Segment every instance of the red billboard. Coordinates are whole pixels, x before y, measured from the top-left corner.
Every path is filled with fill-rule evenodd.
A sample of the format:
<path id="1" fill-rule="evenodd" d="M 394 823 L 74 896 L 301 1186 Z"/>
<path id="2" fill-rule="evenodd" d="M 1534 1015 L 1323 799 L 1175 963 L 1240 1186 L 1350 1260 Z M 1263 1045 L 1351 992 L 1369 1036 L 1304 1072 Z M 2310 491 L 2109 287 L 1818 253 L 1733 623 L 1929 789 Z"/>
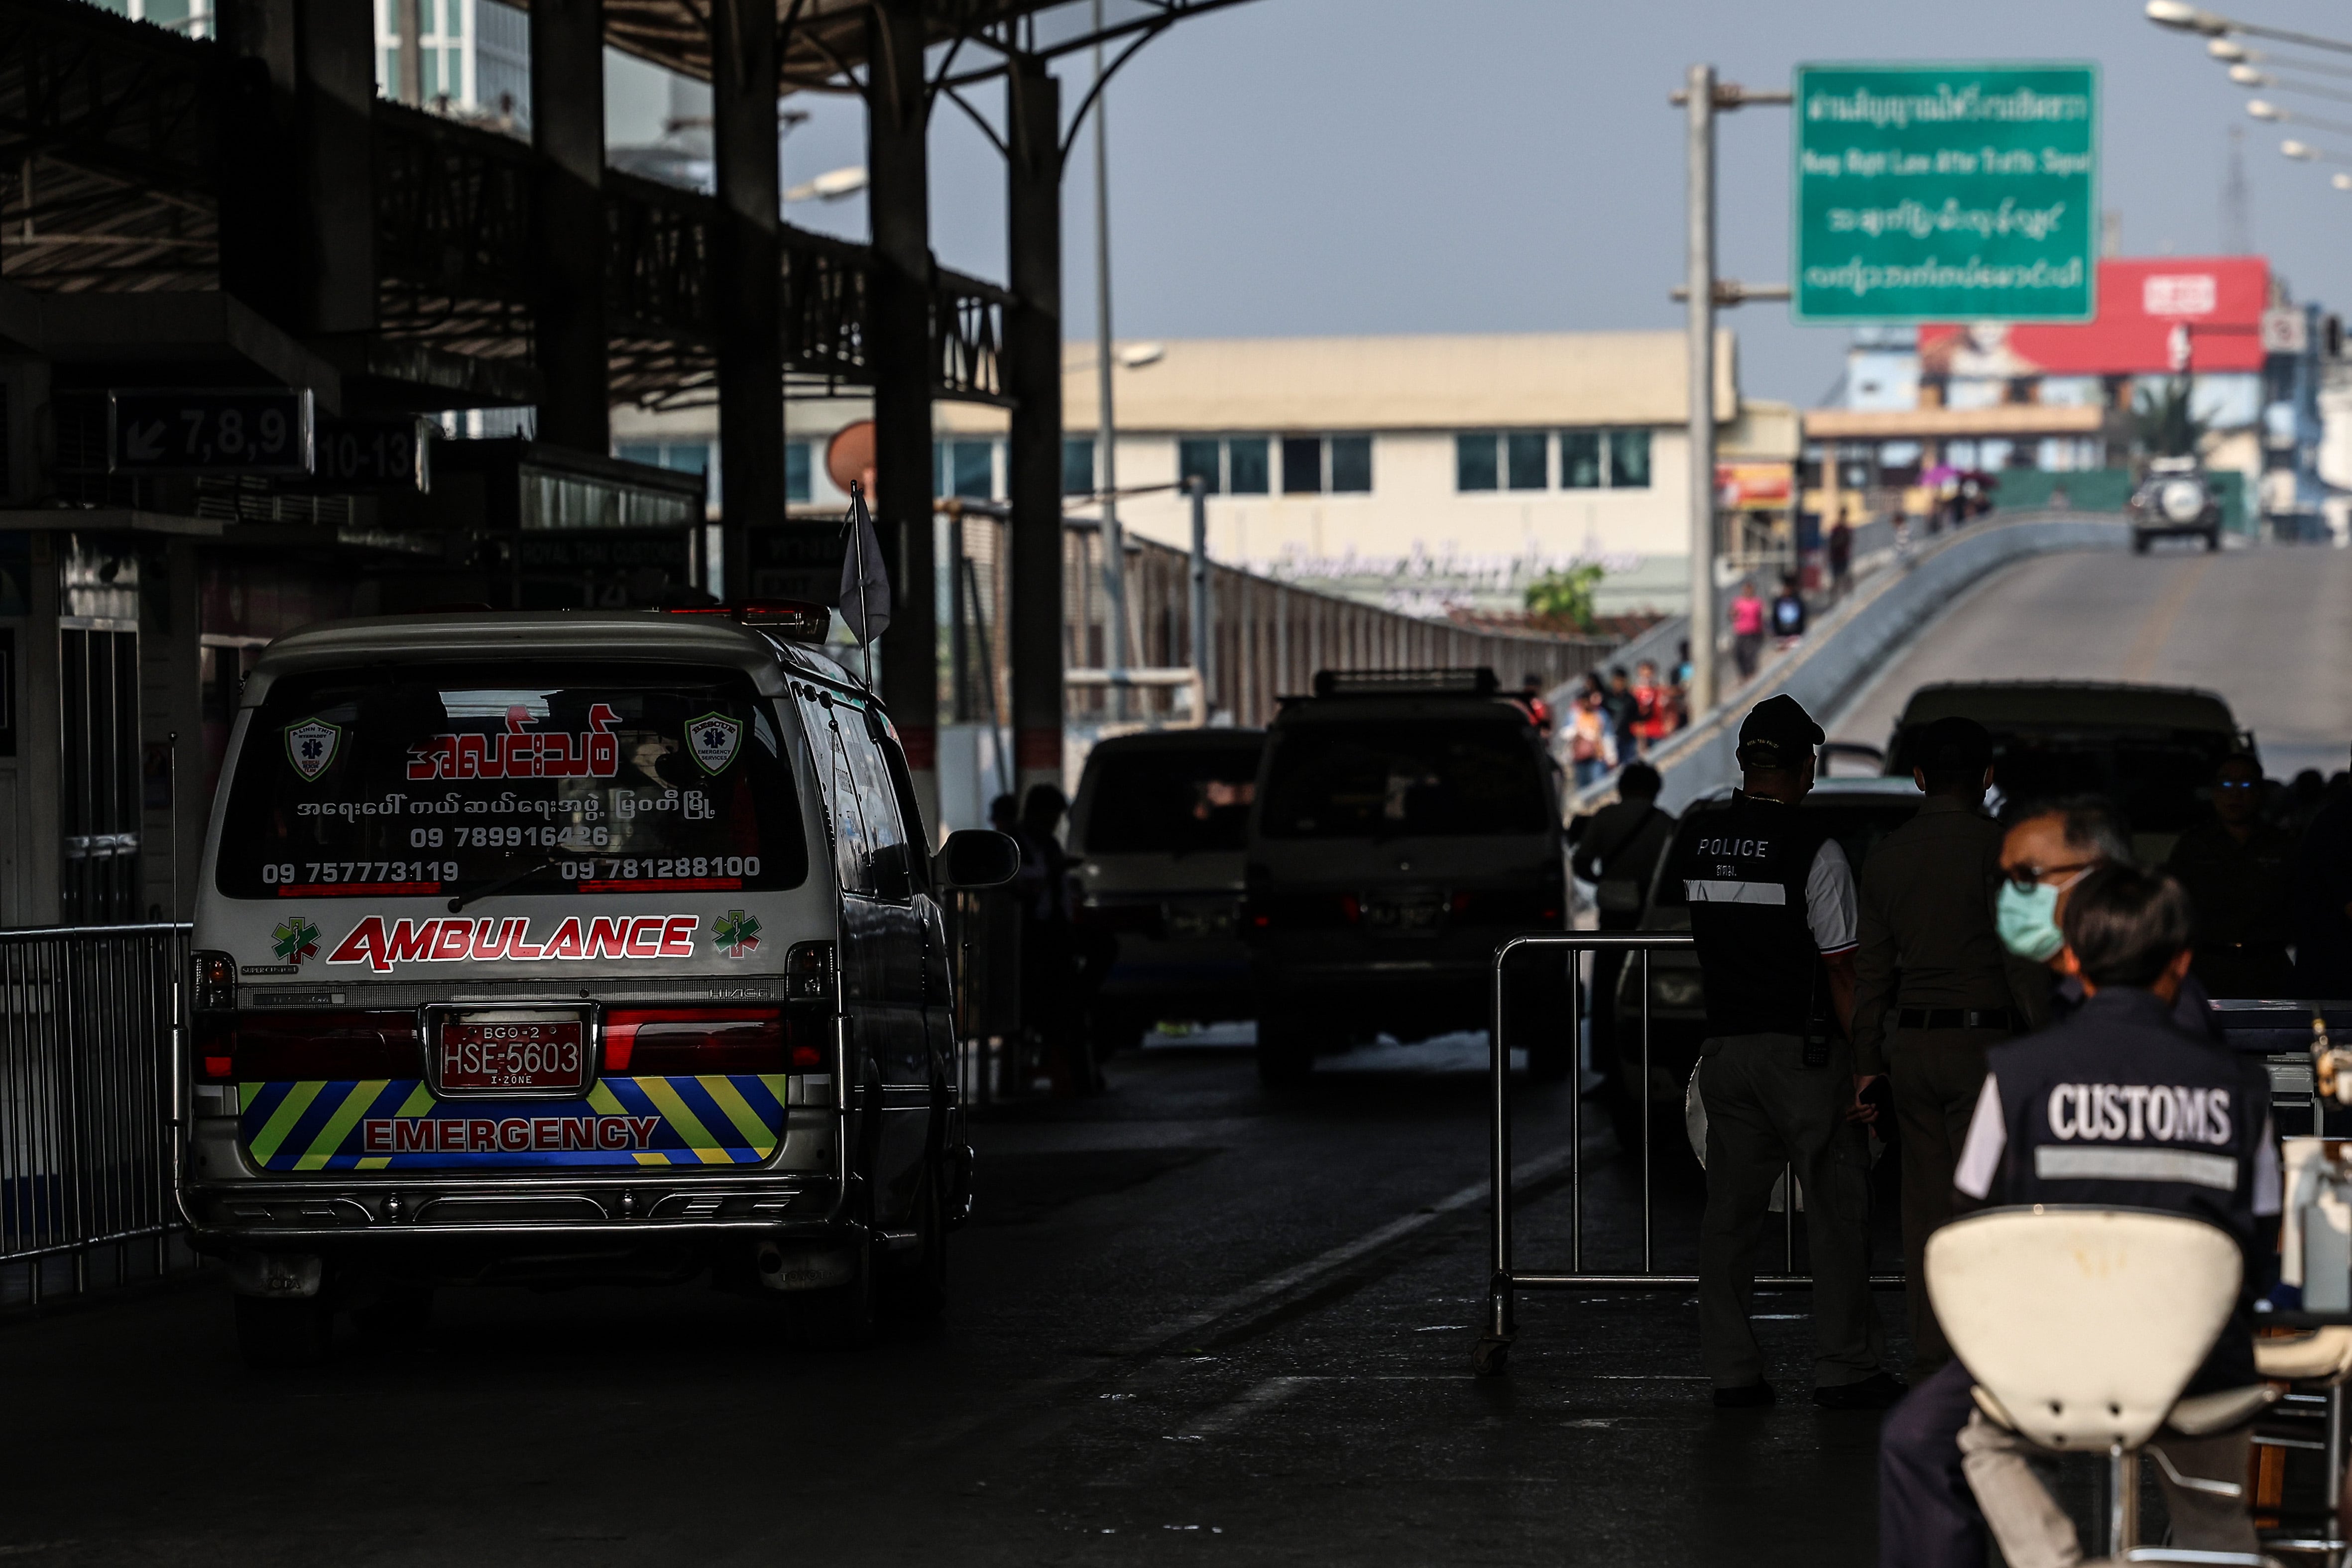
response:
<path id="1" fill-rule="evenodd" d="M 1918 329 L 1922 373 L 1930 376 L 2000 378 L 2046 375 L 2121 375 L 2261 371 L 2264 363 L 2260 322 L 2270 296 L 2267 259 L 2256 256 L 2105 259 L 2098 264 L 2097 317 L 2086 325 L 1931 324 Z"/>

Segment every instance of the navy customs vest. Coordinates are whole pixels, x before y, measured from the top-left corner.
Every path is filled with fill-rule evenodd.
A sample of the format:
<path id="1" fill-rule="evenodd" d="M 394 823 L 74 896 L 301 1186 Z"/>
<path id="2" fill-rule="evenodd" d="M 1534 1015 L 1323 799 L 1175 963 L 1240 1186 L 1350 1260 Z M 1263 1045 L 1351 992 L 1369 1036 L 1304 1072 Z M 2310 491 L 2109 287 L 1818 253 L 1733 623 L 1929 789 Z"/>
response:
<path id="1" fill-rule="evenodd" d="M 1796 806 L 1742 794 L 1726 809 L 1697 815 L 1686 856 L 1672 872 L 1687 903 L 1705 986 L 1708 1031 L 1711 1036 L 1816 1032 L 1832 1009 L 1827 978 L 1808 920 L 1806 892 L 1810 873 L 1824 837 Z"/>
<path id="2" fill-rule="evenodd" d="M 2111 987 L 2090 998 L 2065 1023 L 1989 1051 L 1988 1063 L 1997 1087 L 2006 1139 L 1990 1197 L 2005 1205 L 2063 1204 L 2175 1212 L 2211 1223 L 2237 1239 L 2246 1261 L 2239 1304 L 2209 1360 L 2188 1388 L 2194 1394 L 2257 1382 L 2252 1358 L 2251 1303 L 2264 1287 L 2270 1259 L 2260 1252 L 2254 1210 L 2254 1160 L 2269 1118 L 2270 1086 L 2262 1066 L 2179 1030 L 2167 1005 L 2147 990 Z"/>

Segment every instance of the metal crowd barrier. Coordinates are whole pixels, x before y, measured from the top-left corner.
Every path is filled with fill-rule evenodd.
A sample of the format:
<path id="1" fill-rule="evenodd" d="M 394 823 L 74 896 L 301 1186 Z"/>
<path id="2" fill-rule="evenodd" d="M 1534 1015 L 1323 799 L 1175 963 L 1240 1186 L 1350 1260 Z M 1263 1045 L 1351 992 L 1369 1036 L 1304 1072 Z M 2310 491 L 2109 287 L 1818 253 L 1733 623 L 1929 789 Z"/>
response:
<path id="1" fill-rule="evenodd" d="M 0 930 L 0 1287 L 12 1298 L 37 1304 L 48 1291 L 56 1260 L 68 1260 L 72 1292 L 171 1270 L 180 1221 L 173 1195 L 178 1061 L 185 1019 L 190 926 L 182 924 Z"/>
<path id="2" fill-rule="evenodd" d="M 1651 956 L 1661 951 L 1693 951 L 1696 940 L 1688 934 L 1567 932 L 1517 936 L 1500 946 L 1495 953 L 1493 998 L 1495 1027 L 1490 1032 L 1490 1144 L 1492 1191 L 1488 1309 L 1474 1359 L 1480 1375 L 1503 1373 L 1515 1333 L 1515 1296 L 1521 1290 L 1694 1289 L 1696 1273 L 1666 1273 L 1656 1269 L 1654 1206 L 1654 1140 L 1656 1119 L 1648 1103 L 1651 1078 Z M 1633 1272 L 1588 1270 L 1584 1265 L 1583 1094 L 1572 1095 L 1568 1169 L 1570 1206 L 1569 1265 L 1565 1270 L 1525 1271 L 1515 1267 L 1512 1173 L 1511 1091 L 1505 971 L 1512 955 L 1528 949 L 1562 951 L 1574 962 L 1587 953 L 1620 953 L 1639 960 L 1641 1103 L 1636 1113 L 1640 1127 L 1641 1268 Z M 1797 1202 L 1793 1173 L 1785 1173 L 1784 1271 L 1754 1276 L 1759 1287 L 1783 1288 L 1810 1285 L 1811 1276 L 1794 1270 Z M 1571 1039 L 1581 1039 L 1581 988 L 1572 988 Z M 1870 1282 L 1878 1289 L 1900 1288 L 1904 1276 L 1874 1274 Z"/>

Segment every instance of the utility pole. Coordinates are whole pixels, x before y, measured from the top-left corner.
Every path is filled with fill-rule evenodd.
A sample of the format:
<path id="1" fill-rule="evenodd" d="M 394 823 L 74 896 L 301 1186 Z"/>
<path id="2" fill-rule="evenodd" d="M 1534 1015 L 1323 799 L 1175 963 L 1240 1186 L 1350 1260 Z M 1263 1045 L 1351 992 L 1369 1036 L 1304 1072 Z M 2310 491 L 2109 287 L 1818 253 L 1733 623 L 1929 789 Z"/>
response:
<path id="1" fill-rule="evenodd" d="M 1712 65 L 1689 67 L 1685 95 L 1687 118 L 1686 311 L 1687 315 L 1689 490 L 1689 591 L 1688 642 L 1691 667 L 1688 709 L 1694 717 L 1714 707 L 1717 698 L 1717 653 L 1714 382 L 1715 269 L 1714 123 L 1716 76 Z"/>
<path id="2" fill-rule="evenodd" d="M 1124 720 L 1128 713 L 1127 691 L 1120 678 L 1127 667 L 1129 631 L 1125 588 L 1123 532 L 1118 517 L 1113 377 L 1108 162 L 1107 95 L 1098 91 L 1094 104 L 1098 418 L 1097 442 L 1100 463 L 1102 572 L 1108 615 L 1105 667 L 1112 674 L 1108 692 L 1109 717 Z M 1095 70 L 1098 84 L 1104 72 L 1104 48 L 1098 40 L 1095 46 Z M 1098 35 L 1103 26 L 1103 0 L 1094 0 L 1094 26 Z"/>
<path id="3" fill-rule="evenodd" d="M 1210 711 L 1211 651 L 1211 596 L 1207 547 L 1206 479 L 1196 474 L 1184 481 L 1191 503 L 1190 604 L 1191 663 L 1201 681 L 1201 710 L 1194 718 L 1205 723 Z"/>
<path id="4" fill-rule="evenodd" d="M 1788 91 L 1746 89 L 1736 84 L 1718 84 L 1712 65 L 1690 66 L 1685 89 L 1670 99 L 1686 110 L 1687 210 L 1686 281 L 1674 295 L 1686 303 L 1688 380 L 1690 612 L 1688 620 L 1691 675 L 1688 706 L 1694 717 L 1712 707 L 1718 699 L 1716 581 L 1715 315 L 1717 308 L 1751 300 L 1787 300 L 1790 292 L 1786 285 L 1748 285 L 1716 277 L 1715 120 L 1717 112 L 1751 105 L 1790 105 Z"/>

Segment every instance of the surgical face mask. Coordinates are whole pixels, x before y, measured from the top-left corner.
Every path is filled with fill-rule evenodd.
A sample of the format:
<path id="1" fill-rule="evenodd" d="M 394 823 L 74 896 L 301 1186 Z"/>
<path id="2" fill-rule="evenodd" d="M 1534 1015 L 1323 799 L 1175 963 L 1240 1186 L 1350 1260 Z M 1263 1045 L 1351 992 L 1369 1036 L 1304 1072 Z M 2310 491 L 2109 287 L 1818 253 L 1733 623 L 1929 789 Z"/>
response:
<path id="1" fill-rule="evenodd" d="M 2006 882 L 2000 890 L 1996 909 L 1998 932 L 2004 946 L 2016 956 L 2036 962 L 2047 962 L 2063 945 L 2063 937 L 2056 923 L 2056 906 L 2060 888 L 2041 883 L 2023 889 Z"/>
<path id="2" fill-rule="evenodd" d="M 2088 867 L 2078 869 L 2057 883 L 2037 882 L 2023 887 L 2014 881 L 2005 882 L 1999 893 L 1996 910 L 1998 934 L 2006 947 L 2017 956 L 2037 962 L 2046 962 L 2059 952 L 2064 940 L 2057 923 L 2056 912 L 2059 894 L 2087 873 Z"/>

